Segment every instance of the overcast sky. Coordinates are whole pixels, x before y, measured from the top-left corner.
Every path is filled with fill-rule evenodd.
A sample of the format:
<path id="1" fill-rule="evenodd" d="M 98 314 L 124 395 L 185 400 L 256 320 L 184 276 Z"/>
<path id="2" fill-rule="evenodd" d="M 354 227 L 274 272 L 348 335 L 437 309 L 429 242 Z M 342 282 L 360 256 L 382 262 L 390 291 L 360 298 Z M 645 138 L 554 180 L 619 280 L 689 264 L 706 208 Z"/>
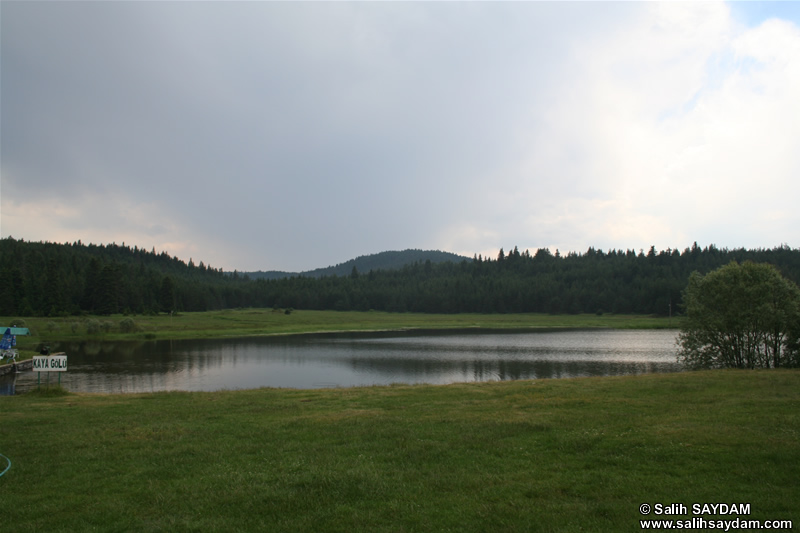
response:
<path id="1" fill-rule="evenodd" d="M 692 244 L 750 248 L 800 244 L 800 3 L 651 2 L 438 2 L 277 3 L 267 2 L 4 2 L 0 3 L 1 236 L 55 242 L 126 243 L 231 270 L 310 270 L 379 251 L 418 248 L 494 256 L 500 247 L 584 252 L 590 246 L 603 249 L 686 248 Z"/>

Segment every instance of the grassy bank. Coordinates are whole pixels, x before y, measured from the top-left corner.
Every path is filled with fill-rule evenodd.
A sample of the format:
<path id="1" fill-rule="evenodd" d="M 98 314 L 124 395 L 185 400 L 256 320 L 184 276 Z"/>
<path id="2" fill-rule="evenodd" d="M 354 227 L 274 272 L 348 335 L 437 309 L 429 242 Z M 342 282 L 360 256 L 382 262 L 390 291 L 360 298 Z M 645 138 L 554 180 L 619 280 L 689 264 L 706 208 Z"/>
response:
<path id="1" fill-rule="evenodd" d="M 36 531 L 639 531 L 641 503 L 683 503 L 691 510 L 692 503 L 750 503 L 751 520 L 800 520 L 800 371 L 711 371 L 673 374 L 439 386 L 404 386 L 326 390 L 263 390 L 212 393 L 165 393 L 114 396 L 30 394 L 0 399 L 0 452 L 12 460 L 12 467 L 0 480 L 3 506 L 1 530 Z"/>
<path id="2" fill-rule="evenodd" d="M 19 337 L 19 344 L 35 347 L 39 342 L 101 338 L 108 340 L 200 338 L 260 335 L 297 334 L 324 331 L 367 331 L 384 330 L 470 328 L 503 329 L 566 327 L 573 328 L 630 328 L 645 329 L 677 327 L 679 320 L 646 316 L 612 315 L 482 314 L 468 314 L 440 315 L 405 313 L 316 311 L 296 310 L 286 314 L 285 310 L 259 309 L 243 309 L 194 313 L 182 313 L 175 315 L 79 317 L 35 317 L 22 319 L 35 335 L 29 338 Z M 18 321 L 16 317 L 0 317 L 0 325 Z"/>

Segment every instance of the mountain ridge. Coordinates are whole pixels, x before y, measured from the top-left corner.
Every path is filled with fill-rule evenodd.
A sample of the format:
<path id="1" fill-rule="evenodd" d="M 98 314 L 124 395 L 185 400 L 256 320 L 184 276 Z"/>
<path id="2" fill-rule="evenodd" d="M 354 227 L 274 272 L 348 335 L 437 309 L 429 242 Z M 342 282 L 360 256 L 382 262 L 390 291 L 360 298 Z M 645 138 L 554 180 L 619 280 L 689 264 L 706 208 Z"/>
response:
<path id="1" fill-rule="evenodd" d="M 299 276 L 317 278 L 328 276 L 346 276 L 351 274 L 355 266 L 358 273 L 367 273 L 372 270 L 394 270 L 413 263 L 430 261 L 432 263 L 472 261 L 472 258 L 438 250 L 406 249 L 399 251 L 386 251 L 373 254 L 363 255 L 335 265 L 301 272 L 269 271 L 239 272 L 240 275 L 246 275 L 253 279 L 280 279 Z"/>

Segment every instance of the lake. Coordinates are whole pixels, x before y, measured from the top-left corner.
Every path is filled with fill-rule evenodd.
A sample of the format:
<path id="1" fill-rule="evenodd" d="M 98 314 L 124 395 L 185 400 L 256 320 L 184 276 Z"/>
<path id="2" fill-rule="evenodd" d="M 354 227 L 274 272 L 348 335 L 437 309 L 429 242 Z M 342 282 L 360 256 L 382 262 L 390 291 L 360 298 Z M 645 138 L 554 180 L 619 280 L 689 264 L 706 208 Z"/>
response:
<path id="1" fill-rule="evenodd" d="M 451 383 L 621 375 L 679 371 L 683 368 L 676 360 L 677 330 L 539 330 L 522 332 L 428 332 L 341 334 L 174 341 L 108 342 L 91 341 L 56 345 L 53 350 L 68 353 L 69 371 L 61 373 L 61 384 L 69 391 L 96 393 L 130 393 L 172 390 L 207 391 L 276 387 L 308 389 L 404 383 L 446 384 Z M 14 376 L 0 377 L 0 394 L 20 393 L 37 386 L 37 381 L 58 383 L 58 373 L 23 372 Z"/>

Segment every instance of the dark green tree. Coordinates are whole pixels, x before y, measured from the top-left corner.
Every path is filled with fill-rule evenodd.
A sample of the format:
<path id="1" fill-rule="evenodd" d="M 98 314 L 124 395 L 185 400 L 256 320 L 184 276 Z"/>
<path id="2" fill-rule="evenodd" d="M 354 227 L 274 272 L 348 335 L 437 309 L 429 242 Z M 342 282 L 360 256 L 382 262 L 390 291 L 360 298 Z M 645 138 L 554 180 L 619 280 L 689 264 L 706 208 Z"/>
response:
<path id="1" fill-rule="evenodd" d="M 21 314 L 22 308 L 21 303 L 25 296 L 23 281 L 23 275 L 20 269 L 15 266 L 10 266 L 0 270 L 0 315 L 10 315 Z"/>
<path id="2" fill-rule="evenodd" d="M 83 309 L 94 313 L 98 307 L 98 284 L 100 276 L 101 266 L 99 261 L 96 257 L 92 257 L 89 261 L 88 265 L 85 271 L 85 275 L 84 290 L 80 304 Z"/>
<path id="3" fill-rule="evenodd" d="M 119 269 L 111 265 L 106 265 L 101 270 L 98 278 L 96 290 L 96 307 L 95 311 L 100 314 L 107 315 L 119 313 L 121 292 L 120 294 L 121 279 Z"/>
<path id="4" fill-rule="evenodd" d="M 65 292 L 58 263 L 55 257 L 51 257 L 47 263 L 47 268 L 45 274 L 44 297 L 44 303 L 43 308 L 46 313 L 51 316 L 55 316 L 64 311 Z"/>
<path id="5" fill-rule="evenodd" d="M 169 276 L 165 276 L 162 281 L 159 293 L 159 301 L 162 312 L 169 312 L 175 310 L 176 304 L 176 294 L 174 280 Z"/>

